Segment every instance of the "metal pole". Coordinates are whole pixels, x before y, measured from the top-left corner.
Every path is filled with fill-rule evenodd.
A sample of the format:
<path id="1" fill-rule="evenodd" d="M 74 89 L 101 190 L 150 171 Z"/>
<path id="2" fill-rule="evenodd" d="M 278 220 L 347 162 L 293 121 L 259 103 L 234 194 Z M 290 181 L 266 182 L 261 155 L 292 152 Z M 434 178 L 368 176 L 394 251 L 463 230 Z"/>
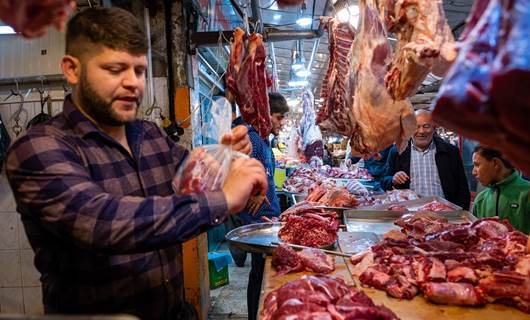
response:
<path id="1" fill-rule="evenodd" d="M 311 71 L 312 64 L 317 51 L 318 51 L 319 41 L 320 43 L 320 38 L 316 38 L 314 42 L 314 45 L 311 54 L 310 59 L 308 63 L 307 70 L 310 71 Z"/>
<path id="2" fill-rule="evenodd" d="M 168 87 L 169 109 L 169 115 L 171 121 L 175 120 L 174 100 L 175 92 L 175 86 L 173 64 L 173 49 L 172 14 L 173 0 L 164 0 L 165 27 L 166 39 L 166 44 L 168 75 L 167 74 L 168 82 Z"/>
<path id="3" fill-rule="evenodd" d="M 152 105 L 154 101 L 154 89 L 153 78 L 152 55 L 151 38 L 150 27 L 150 18 L 149 9 L 146 7 L 144 7 L 144 19 L 145 29 L 147 37 L 148 49 L 147 54 L 148 66 L 147 70 L 148 88 L 149 92 L 148 93 L 148 105 Z"/>

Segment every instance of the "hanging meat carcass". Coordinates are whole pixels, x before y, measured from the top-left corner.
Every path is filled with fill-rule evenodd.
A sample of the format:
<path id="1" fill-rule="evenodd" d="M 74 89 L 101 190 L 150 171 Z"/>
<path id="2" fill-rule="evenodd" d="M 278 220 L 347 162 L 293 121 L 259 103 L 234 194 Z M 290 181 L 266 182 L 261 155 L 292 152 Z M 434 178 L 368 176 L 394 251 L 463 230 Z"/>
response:
<path id="1" fill-rule="evenodd" d="M 530 173 L 530 134 L 527 126 L 530 121 L 530 92 L 527 85 L 530 80 L 530 9 L 530 0 L 491 0 L 486 9 L 476 4 L 470 16 L 472 20 L 480 15 L 476 12 L 483 10 L 483 14 L 466 36 L 460 47 L 459 55 L 444 81 L 436 100 L 433 115 L 434 120 L 441 125 L 482 143 L 501 150 L 515 165 L 526 173 Z"/>
<path id="2" fill-rule="evenodd" d="M 328 33 L 329 61 L 327 71 L 322 83 L 321 96 L 322 104 L 318 111 L 316 120 L 320 127 L 325 131 L 329 131 L 347 136 L 352 136 L 352 122 L 353 124 L 351 105 L 351 96 L 348 91 L 346 74 L 350 71 L 350 61 L 349 56 L 355 36 L 355 30 L 349 22 L 342 23 L 333 18 L 323 17 L 321 22 Z"/>
<path id="3" fill-rule="evenodd" d="M 396 142 L 399 152 L 404 150 L 410 137 L 417 127 L 411 103 L 407 100 L 394 101 L 385 88 L 384 79 L 391 56 L 391 48 L 381 21 L 378 15 L 374 0 L 360 1 L 360 28 L 350 54 L 351 62 L 350 72 L 348 76 L 349 88 L 353 88 L 352 108 L 354 123 L 350 142 L 352 149 L 352 155 L 361 156 L 372 155 Z"/>
<path id="4" fill-rule="evenodd" d="M 244 47 L 244 31 L 239 28 L 235 29 L 229 65 L 227 68 L 227 77 L 226 82 L 230 93 L 228 97 L 234 96 L 237 103 L 243 119 L 248 124 L 252 125 L 264 140 L 270 133 L 272 128 L 270 116 L 269 102 L 267 89 L 272 83 L 266 72 L 266 52 L 261 34 L 255 34 L 249 35 L 248 42 L 248 47 Z"/>
<path id="5" fill-rule="evenodd" d="M 388 32 L 394 33 L 398 40 L 393 61 L 385 78 L 386 88 L 394 100 L 402 100 L 415 94 L 418 88 L 427 75 L 431 71 L 440 76 L 444 74 L 456 57 L 456 50 L 453 36 L 446 20 L 441 0 L 384 0 L 379 3 L 384 22 Z"/>
<path id="6" fill-rule="evenodd" d="M 229 61 L 226 72 L 225 81 L 227 89 L 226 96 L 228 100 L 233 101 L 238 94 L 237 81 L 237 76 L 241 67 L 242 62 L 246 55 L 246 50 L 244 42 L 245 32 L 240 28 L 236 28 L 234 31 L 233 38 L 231 44 L 230 54 Z"/>

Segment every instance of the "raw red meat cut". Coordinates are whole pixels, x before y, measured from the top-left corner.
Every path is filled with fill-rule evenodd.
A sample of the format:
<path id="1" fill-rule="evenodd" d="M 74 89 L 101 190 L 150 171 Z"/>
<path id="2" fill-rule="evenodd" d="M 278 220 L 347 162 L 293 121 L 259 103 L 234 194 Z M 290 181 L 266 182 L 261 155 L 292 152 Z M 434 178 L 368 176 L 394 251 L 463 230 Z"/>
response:
<path id="1" fill-rule="evenodd" d="M 229 64 L 227 68 L 227 86 L 230 92 L 230 96 L 234 96 L 241 113 L 243 120 L 248 124 L 253 125 L 263 139 L 267 138 L 271 131 L 272 127 L 270 116 L 268 94 L 267 89 L 272 83 L 266 72 L 266 52 L 261 35 L 255 33 L 249 36 L 248 41 L 248 47 L 244 49 L 244 32 L 240 28 L 236 28 L 233 41 Z"/>
<path id="2" fill-rule="evenodd" d="M 225 76 L 225 80 L 227 88 L 228 89 L 226 93 L 228 100 L 232 101 L 236 98 L 234 97 L 239 94 L 237 81 L 240 68 L 246 55 L 246 48 L 244 43 L 245 33 L 241 28 L 236 28 L 234 31 L 233 38 L 231 44 L 230 55 L 229 59 L 230 59 Z"/>
<path id="3" fill-rule="evenodd" d="M 398 204 L 393 204 L 386 209 L 389 211 L 408 211 L 408 208 L 406 206 Z"/>
<path id="4" fill-rule="evenodd" d="M 211 145 L 194 149 L 189 155 L 186 160 L 173 179 L 173 188 L 176 193 L 185 195 L 208 191 L 217 191 L 221 189 L 233 158 L 231 148 L 224 146 Z"/>
<path id="5" fill-rule="evenodd" d="M 357 198 L 352 194 L 344 187 L 334 187 L 328 188 L 321 186 L 315 188 L 311 191 L 306 199 L 306 201 L 311 203 L 329 207 L 345 207 L 349 208 L 356 207 L 358 204 Z"/>
<path id="6" fill-rule="evenodd" d="M 277 271 L 276 275 L 282 275 L 293 272 L 297 272 L 305 270 L 305 268 L 300 258 L 294 249 L 287 245 L 280 245 L 273 252 L 271 264 Z"/>
<path id="7" fill-rule="evenodd" d="M 368 251 L 353 256 L 351 260 L 355 267 L 352 273 L 358 277 L 362 285 L 369 286 L 385 291 L 391 296 L 402 299 L 410 299 L 421 291 L 429 301 L 442 304 L 469 305 L 481 305 L 487 302 L 500 303 L 515 307 L 530 314 L 530 254 L 526 249 L 529 237 L 516 230 L 506 221 L 501 221 L 497 218 L 480 219 L 473 223 L 449 224 L 444 217 L 433 213 L 420 212 L 406 215 L 394 222 L 402 227 L 403 232 L 400 237 L 395 230 Z"/>
<path id="8" fill-rule="evenodd" d="M 419 199 L 419 196 L 413 191 L 409 189 L 394 189 L 396 190 L 391 190 L 386 192 L 386 196 L 382 201 L 383 204 L 387 203 L 400 202 Z"/>
<path id="9" fill-rule="evenodd" d="M 475 289 L 472 284 L 462 283 L 453 283 L 445 282 L 439 283 L 429 282 L 424 285 L 423 289 L 426 298 L 430 301 L 441 304 L 464 305 L 475 306 L 484 304 L 484 300 L 478 290 Z"/>
<path id="10" fill-rule="evenodd" d="M 281 240 L 288 243 L 301 245 L 311 247 L 321 247 L 333 245 L 337 240 L 337 235 L 339 223 L 335 212 L 327 212 L 315 213 L 313 209 L 309 211 L 299 211 L 295 214 L 291 214 L 287 215 L 283 212 L 280 218 L 287 221 L 286 222 L 279 231 L 278 235 Z"/>
<path id="11" fill-rule="evenodd" d="M 274 250 L 272 258 L 272 265 L 277 271 L 276 275 L 281 275 L 294 272 L 298 272 L 306 270 L 318 273 L 331 273 L 335 268 L 335 261 L 332 257 L 325 254 L 322 250 L 314 248 L 307 248 L 298 253 L 288 246 L 289 245 L 282 244 Z"/>
<path id="12" fill-rule="evenodd" d="M 324 131 L 329 131 L 348 136 L 353 135 L 351 101 L 352 97 L 348 89 L 348 80 L 346 76 L 350 68 L 350 61 L 349 56 L 355 36 L 355 30 L 349 22 L 340 22 L 334 18 L 326 17 L 322 17 L 321 22 L 328 33 L 329 59 L 327 71 L 322 83 L 321 98 L 323 102 L 318 111 L 316 121 Z"/>
<path id="13" fill-rule="evenodd" d="M 325 254 L 323 251 L 315 248 L 307 248 L 298 253 L 298 254 L 302 261 L 306 269 L 306 270 L 319 273 L 329 273 L 335 270 L 335 261 L 333 257 Z"/>
<path id="14" fill-rule="evenodd" d="M 405 149 L 410 137 L 416 128 L 416 122 L 411 104 L 408 100 L 394 101 L 388 93 L 384 85 L 384 77 L 392 57 L 392 50 L 388 41 L 386 33 L 378 14 L 374 0 L 359 1 L 360 15 L 359 31 L 352 47 L 349 77 L 349 91 L 353 96 L 352 106 L 354 123 L 352 123 L 353 133 L 349 139 L 353 156 L 372 156 L 395 142 L 400 152 Z"/>
<path id="15" fill-rule="evenodd" d="M 428 203 L 418 209 L 418 211 L 431 211 L 435 212 L 444 211 L 454 211 L 455 209 L 445 204 L 435 201 Z"/>
<path id="16" fill-rule="evenodd" d="M 530 173 L 530 152 L 527 147 L 530 143 L 530 135 L 527 126 L 530 120 L 530 93 L 525 85 L 530 79 L 530 40 L 527 35 L 530 31 L 530 0 L 490 0 L 485 10 L 483 1 L 477 3 L 470 18 L 471 25 L 466 33 L 455 62 L 445 78 L 435 102 L 433 118 L 438 124 L 484 144 L 500 150 L 517 167 L 526 173 Z"/>
<path id="17" fill-rule="evenodd" d="M 396 100 L 401 100 L 414 95 L 429 72 L 434 71 L 442 76 L 456 57 L 456 51 L 453 36 L 446 20 L 441 0 L 383 0 L 379 4 L 387 31 L 396 35 L 398 41 L 396 47 L 394 58 L 385 77 L 385 84 L 390 95 Z"/>
<path id="18" fill-rule="evenodd" d="M 383 306 L 376 306 L 370 298 L 365 294 L 351 285 L 346 284 L 343 279 L 330 276 L 319 275 L 317 276 L 304 276 L 300 279 L 289 282 L 271 292 L 265 298 L 260 320 L 283 319 L 374 319 L 387 320 L 398 319 L 396 315 L 390 310 Z"/>

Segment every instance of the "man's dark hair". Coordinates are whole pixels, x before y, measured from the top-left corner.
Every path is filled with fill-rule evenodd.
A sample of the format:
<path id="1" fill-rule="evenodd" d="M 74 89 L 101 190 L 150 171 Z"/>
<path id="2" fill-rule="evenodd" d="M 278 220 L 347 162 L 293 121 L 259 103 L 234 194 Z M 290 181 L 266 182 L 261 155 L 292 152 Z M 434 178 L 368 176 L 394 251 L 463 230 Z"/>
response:
<path id="1" fill-rule="evenodd" d="M 269 93 L 269 99 L 270 113 L 277 113 L 284 114 L 288 112 L 289 112 L 289 107 L 286 100 L 282 94 L 274 92 L 273 93 Z"/>
<path id="2" fill-rule="evenodd" d="M 115 7 L 95 7 L 83 10 L 70 19 L 67 25 L 66 40 L 66 54 L 74 56 L 80 59 L 86 53 L 106 47 L 115 50 L 122 50 L 134 55 L 142 55 L 147 53 L 147 43 L 145 34 L 134 15 L 123 9 Z"/>
<path id="3" fill-rule="evenodd" d="M 473 153 L 477 153 L 482 157 L 490 161 L 494 159 L 494 158 L 498 158 L 503 164 L 507 169 L 512 169 L 514 168 L 512 164 L 507 160 L 504 158 L 501 152 L 495 149 L 489 148 L 481 145 L 477 145 L 475 148 Z"/>

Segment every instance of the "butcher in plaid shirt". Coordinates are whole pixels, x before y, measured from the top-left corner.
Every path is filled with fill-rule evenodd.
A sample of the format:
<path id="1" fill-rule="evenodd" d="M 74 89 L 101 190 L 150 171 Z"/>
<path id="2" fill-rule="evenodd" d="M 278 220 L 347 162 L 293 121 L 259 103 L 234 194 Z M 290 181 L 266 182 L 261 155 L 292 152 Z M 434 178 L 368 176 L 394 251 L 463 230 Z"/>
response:
<path id="1" fill-rule="evenodd" d="M 66 53 L 61 64 L 64 75 L 73 88 L 73 93 L 65 99 L 63 112 L 46 123 L 35 126 L 14 143 L 8 154 L 7 173 L 25 229 L 35 254 L 35 264 L 41 275 L 45 313 L 75 313 L 92 314 L 129 313 L 144 319 L 186 319 L 194 316 L 187 314 L 184 299 L 181 244 L 211 226 L 222 223 L 228 215 L 242 210 L 251 194 L 265 194 L 267 186 L 264 168 L 257 160 L 239 159 L 234 161 L 222 190 L 181 196 L 174 195 L 171 185 L 172 179 L 188 152 L 174 143 L 155 124 L 135 119 L 143 92 L 147 65 L 145 36 L 133 15 L 119 8 L 91 8 L 81 12 L 69 21 L 66 39 Z M 222 140 L 241 152 L 251 153 L 251 146 L 245 127 L 237 127 Z"/>

